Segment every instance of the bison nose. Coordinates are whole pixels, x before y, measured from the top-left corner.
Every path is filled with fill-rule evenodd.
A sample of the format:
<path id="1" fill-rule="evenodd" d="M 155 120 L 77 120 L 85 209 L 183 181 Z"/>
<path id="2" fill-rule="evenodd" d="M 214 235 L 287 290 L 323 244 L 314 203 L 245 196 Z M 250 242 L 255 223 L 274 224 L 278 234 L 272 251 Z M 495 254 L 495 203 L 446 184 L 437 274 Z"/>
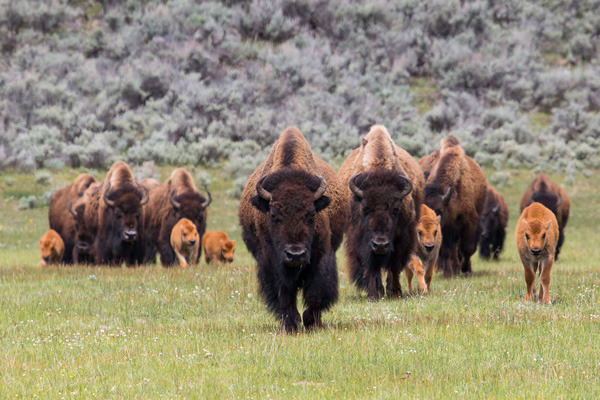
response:
<path id="1" fill-rule="evenodd" d="M 196 242 L 196 240 L 192 239 L 193 240 L 189 240 L 189 244 L 192 245 L 194 245 Z"/>
<path id="2" fill-rule="evenodd" d="M 296 266 L 298 266 L 304 262 L 306 258 L 307 252 L 306 247 L 302 245 L 286 245 L 284 251 L 284 260 L 286 264 L 293 264 Z"/>
<path id="3" fill-rule="evenodd" d="M 45 262 L 49 262 L 51 257 L 49 256 L 44 256 L 43 259 Z"/>
<path id="4" fill-rule="evenodd" d="M 541 248 L 531 248 L 530 250 L 532 255 L 537 256 L 541 254 Z"/>
<path id="5" fill-rule="evenodd" d="M 123 235 L 124 240 L 130 242 L 135 241 L 135 240 L 137 236 L 137 232 L 135 231 L 125 231 Z"/>
<path id="6" fill-rule="evenodd" d="M 227 261 L 229 263 L 233 262 L 233 258 L 228 258 Z"/>
<path id="7" fill-rule="evenodd" d="M 377 237 L 372 240 L 371 244 L 372 250 L 375 254 L 386 254 L 390 251 L 391 247 L 390 240 L 384 237 Z"/>
<path id="8" fill-rule="evenodd" d="M 429 245 L 424 245 L 424 249 L 425 248 L 427 252 L 431 252 L 434 249 L 435 245 L 431 245 L 427 244 Z"/>

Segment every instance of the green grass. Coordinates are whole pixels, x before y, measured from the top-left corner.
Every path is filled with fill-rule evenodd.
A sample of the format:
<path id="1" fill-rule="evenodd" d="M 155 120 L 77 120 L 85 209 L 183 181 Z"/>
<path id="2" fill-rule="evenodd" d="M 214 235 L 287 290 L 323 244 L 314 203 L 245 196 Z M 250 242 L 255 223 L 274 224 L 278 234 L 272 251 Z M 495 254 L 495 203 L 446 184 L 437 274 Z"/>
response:
<path id="1" fill-rule="evenodd" d="M 421 115 L 432 109 L 433 107 L 440 98 L 440 93 L 430 77 L 417 77 L 410 79 L 410 90 L 413 97 L 413 104 Z"/>
<path id="2" fill-rule="evenodd" d="M 600 238 L 597 233 L 600 175 L 580 179 L 566 190 L 572 195 L 572 211 L 561 261 L 553 266 L 551 293 L 553 305 L 527 304 L 523 301 L 525 282 L 514 244 L 514 225 L 518 215 L 518 199 L 534 173 L 513 170 L 512 186 L 500 190 L 508 200 L 511 213 L 506 248 L 499 263 L 484 262 L 474 257 L 474 277 L 445 280 L 436 275 L 430 294 L 371 304 L 348 283 L 341 250 L 338 254 L 341 294 L 339 302 L 323 318 L 326 330 L 284 336 L 258 297 L 254 263 L 243 246 L 237 221 L 237 202 L 224 196 L 230 182 L 216 171 L 212 171 L 214 201 L 210 208 L 208 229 L 223 229 L 239 242 L 235 263 L 225 266 L 201 266 L 191 269 L 81 267 L 40 269 L 35 241 L 47 228 L 47 208 L 18 211 L 16 195 L 40 194 L 49 189 L 36 184 L 33 176 L 11 173 L 0 176 L 0 398 L 262 398 L 343 398 L 600 398 L 600 359 L 597 354 L 600 335 Z M 59 185 L 76 176 L 77 171 L 66 171 L 53 175 L 53 183 Z M 15 179 L 11 188 L 4 183 L 6 175 Z M 161 170 L 163 180 L 169 174 L 166 168 Z"/>

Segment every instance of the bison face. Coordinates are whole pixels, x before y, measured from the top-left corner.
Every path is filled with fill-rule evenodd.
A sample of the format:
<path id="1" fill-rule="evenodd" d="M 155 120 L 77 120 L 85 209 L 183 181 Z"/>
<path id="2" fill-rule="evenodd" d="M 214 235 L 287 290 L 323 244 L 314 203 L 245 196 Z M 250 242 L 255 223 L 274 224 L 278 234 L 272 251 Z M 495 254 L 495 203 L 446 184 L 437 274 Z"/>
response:
<path id="1" fill-rule="evenodd" d="M 221 252 L 221 256 L 225 261 L 229 263 L 233 262 L 234 255 L 235 249 L 235 245 L 236 241 L 234 240 L 228 240 L 223 243 Z"/>
<path id="2" fill-rule="evenodd" d="M 288 267 L 294 267 L 298 268 L 310 263 L 311 257 L 311 250 L 315 229 L 315 216 L 329 205 L 331 198 L 323 195 L 328 185 L 322 177 L 309 174 L 303 171 L 283 170 L 261 178 L 257 183 L 257 191 L 258 195 L 251 198 L 251 204 L 261 212 L 268 213 L 271 238 L 275 251 L 279 258 L 279 262 Z"/>
<path id="3" fill-rule="evenodd" d="M 539 257 L 545 247 L 546 243 L 547 231 L 550 227 L 552 221 L 543 222 L 538 220 L 533 220 L 529 221 L 522 219 L 521 224 L 527 245 L 533 257 Z"/>
<path id="4" fill-rule="evenodd" d="M 452 197 L 455 192 L 452 186 L 450 186 L 445 189 L 439 185 L 435 183 L 428 183 L 425 188 L 425 204 L 435 212 L 439 216 L 443 219 L 449 203 Z"/>
<path id="5" fill-rule="evenodd" d="M 353 215 L 361 218 L 364 229 L 364 238 L 367 242 L 371 252 L 377 255 L 385 255 L 393 252 L 393 241 L 397 227 L 402 214 L 403 200 L 412 190 L 412 182 L 402 174 L 391 171 L 375 171 L 353 176 L 349 183 L 350 189 L 354 193 L 353 202 Z"/>
<path id="6" fill-rule="evenodd" d="M 84 216 L 85 210 L 85 203 L 77 206 L 74 211 L 70 206 L 69 209 L 74 217 L 75 223 L 75 230 L 74 245 L 77 249 L 78 253 L 82 255 L 89 254 L 92 248 L 94 237 L 89 232 L 85 224 Z"/>
<path id="7" fill-rule="evenodd" d="M 139 190 L 125 187 L 116 190 L 108 195 L 108 188 L 104 198 L 109 208 L 109 214 L 108 221 L 115 236 L 121 237 L 122 241 L 129 243 L 133 243 L 138 237 L 139 229 L 141 226 L 141 218 L 142 206 L 147 200 L 147 193 L 145 197 Z"/>
<path id="8" fill-rule="evenodd" d="M 196 227 L 198 231 L 203 231 L 206 224 L 207 207 L 211 203 L 212 199 L 210 192 L 207 191 L 208 199 L 205 199 L 203 196 L 196 192 L 189 191 L 176 196 L 174 188 L 169 197 L 172 207 L 175 221 L 186 218 L 192 221 Z"/>
<path id="9" fill-rule="evenodd" d="M 435 218 L 428 217 L 424 218 L 422 217 L 417 226 L 417 230 L 418 238 L 419 242 L 423 249 L 429 252 L 433 251 L 438 240 L 439 235 L 441 235 L 440 230 L 440 221 L 441 217 L 438 216 Z"/>
<path id="10" fill-rule="evenodd" d="M 481 232 L 481 237 L 486 240 L 490 234 L 498 229 L 499 225 L 498 217 L 500 206 L 499 204 L 493 205 L 494 204 L 487 206 L 479 221 L 479 225 Z"/>
<path id="11" fill-rule="evenodd" d="M 41 257 L 44 262 L 48 263 L 53 259 L 57 257 L 57 252 L 54 241 L 48 238 L 42 238 L 39 243 L 39 248 Z"/>

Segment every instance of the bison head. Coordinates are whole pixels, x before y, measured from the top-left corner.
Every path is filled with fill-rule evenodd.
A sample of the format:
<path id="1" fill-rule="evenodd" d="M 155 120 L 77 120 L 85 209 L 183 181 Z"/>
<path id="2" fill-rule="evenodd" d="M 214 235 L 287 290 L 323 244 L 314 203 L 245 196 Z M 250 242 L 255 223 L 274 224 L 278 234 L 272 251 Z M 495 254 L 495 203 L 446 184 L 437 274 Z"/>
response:
<path id="1" fill-rule="evenodd" d="M 89 231 L 86 226 L 84 218 L 85 208 L 85 204 L 80 204 L 73 208 L 73 201 L 71 201 L 68 206 L 68 209 L 74 218 L 75 224 L 74 246 L 77 248 L 78 253 L 82 255 L 86 254 L 90 254 L 93 245 L 94 239 L 93 235 Z"/>
<path id="2" fill-rule="evenodd" d="M 353 197 L 352 212 L 353 218 L 362 218 L 362 225 L 364 229 L 364 238 L 368 243 L 371 252 L 377 255 L 386 255 L 393 251 L 393 239 L 401 215 L 403 199 L 412 191 L 412 182 L 405 176 L 397 172 L 384 170 L 354 175 L 349 182 L 349 186 L 354 195 Z"/>
<path id="3" fill-rule="evenodd" d="M 500 223 L 498 217 L 499 216 L 500 204 L 492 202 L 487 203 L 485 208 L 481 216 L 479 221 L 479 225 L 481 232 L 481 236 L 483 239 L 487 239 L 489 235 L 493 232 L 497 231 Z"/>
<path id="4" fill-rule="evenodd" d="M 455 191 L 453 187 L 451 186 L 444 188 L 440 185 L 434 182 L 433 182 L 426 185 L 425 190 L 425 204 L 430 208 L 438 215 L 444 220 L 444 215 L 452 196 Z"/>
<path id="5" fill-rule="evenodd" d="M 207 198 L 204 198 L 200 193 L 193 191 L 186 191 L 176 196 L 176 189 L 172 190 L 169 196 L 169 200 L 172 207 L 174 220 L 178 221 L 183 218 L 186 218 L 193 222 L 198 231 L 202 231 L 206 223 L 206 210 L 212 201 L 212 197 L 206 186 Z"/>
<path id="6" fill-rule="evenodd" d="M 534 219 L 529 221 L 522 219 L 520 223 L 524 233 L 526 243 L 531 253 L 535 257 L 540 256 L 546 244 L 547 231 L 551 225 L 551 220 L 544 222 Z"/>
<path id="7" fill-rule="evenodd" d="M 440 229 L 440 221 L 441 217 L 439 216 L 434 217 L 430 216 L 424 216 L 422 215 L 417 226 L 417 230 L 418 238 L 419 243 L 425 251 L 429 252 L 433 251 L 435 247 L 438 242 L 438 239 L 441 234 Z"/>
<path id="8" fill-rule="evenodd" d="M 315 216 L 329 205 L 331 198 L 324 195 L 327 184 L 323 177 L 302 171 L 288 170 L 282 170 L 261 178 L 256 185 L 257 195 L 251 198 L 251 204 L 261 212 L 268 213 L 272 240 L 275 251 L 284 265 L 291 267 L 301 267 L 310 263 L 312 242 L 315 231 Z"/>
<path id="9" fill-rule="evenodd" d="M 236 242 L 235 240 L 225 240 L 222 245 L 221 254 L 222 257 L 225 261 L 229 263 L 233 262 Z"/>
<path id="10" fill-rule="evenodd" d="M 557 215 L 558 208 L 562 202 L 562 196 L 554 194 L 550 192 L 544 191 L 537 191 L 532 194 L 531 198 L 531 202 L 536 202 L 540 203 L 546 207 L 556 215 Z"/>
<path id="11" fill-rule="evenodd" d="M 109 209 L 109 222 L 112 227 L 114 233 L 118 236 L 125 242 L 133 243 L 137 239 L 140 226 L 141 226 L 141 218 L 142 206 L 146 204 L 148 200 L 148 191 L 140 185 L 134 186 L 128 184 L 111 191 L 110 182 L 104 193 L 103 199 Z"/>

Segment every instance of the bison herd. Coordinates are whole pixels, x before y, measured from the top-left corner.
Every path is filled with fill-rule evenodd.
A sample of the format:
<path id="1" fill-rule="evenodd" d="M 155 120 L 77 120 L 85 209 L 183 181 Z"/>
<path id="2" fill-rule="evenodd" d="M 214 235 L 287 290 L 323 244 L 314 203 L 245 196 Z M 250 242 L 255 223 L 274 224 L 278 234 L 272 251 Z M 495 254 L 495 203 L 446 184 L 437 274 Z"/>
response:
<path id="1" fill-rule="evenodd" d="M 322 326 L 321 315 L 338 299 L 338 277 L 335 254 L 345 236 L 346 263 L 350 279 L 360 289 L 366 291 L 368 300 L 373 302 L 385 295 L 392 298 L 402 296 L 400 273 L 405 270 L 409 291 L 413 275 L 417 275 L 419 291 L 428 292 L 435 268 L 448 277 L 471 274 L 471 258 L 479 245 L 480 257 L 497 259 L 503 248 L 508 217 L 508 206 L 503 196 L 490 186 L 479 165 L 467 155 L 456 137 L 449 135 L 442 140 L 438 149 L 416 162 L 410 154 L 395 144 L 385 127 L 376 124 L 348 157 L 338 172 L 313 153 L 308 142 L 297 128 L 287 128 L 273 145 L 267 158 L 248 179 L 240 200 L 239 217 L 244 243 L 256 261 L 260 294 L 287 332 L 296 331 L 302 323 L 308 329 Z M 39 240 L 43 265 L 54 262 L 134 265 L 155 262 L 157 252 L 164 266 L 196 264 L 204 247 L 206 261 L 232 262 L 235 245 L 224 232 L 206 232 L 207 209 L 213 200 L 207 189 L 204 197 L 185 168 L 177 168 L 163 184 L 149 178 L 138 183 L 126 163 L 116 162 L 101 183 L 88 174 L 82 174 L 70 185 L 57 191 L 51 199 L 49 214 L 50 230 Z M 564 231 L 569 215 L 569 198 L 562 188 L 542 174 L 536 177 L 525 192 L 520 204 L 522 213 L 516 228 L 517 247 L 524 266 L 527 289 L 526 300 L 534 300 L 533 287 L 536 272 L 541 276 L 540 300 L 549 303 L 550 269 L 564 241 Z M 302 316 L 298 310 L 297 295 L 301 290 L 305 309 Z M 384 287 L 382 270 L 386 272 Z"/>

